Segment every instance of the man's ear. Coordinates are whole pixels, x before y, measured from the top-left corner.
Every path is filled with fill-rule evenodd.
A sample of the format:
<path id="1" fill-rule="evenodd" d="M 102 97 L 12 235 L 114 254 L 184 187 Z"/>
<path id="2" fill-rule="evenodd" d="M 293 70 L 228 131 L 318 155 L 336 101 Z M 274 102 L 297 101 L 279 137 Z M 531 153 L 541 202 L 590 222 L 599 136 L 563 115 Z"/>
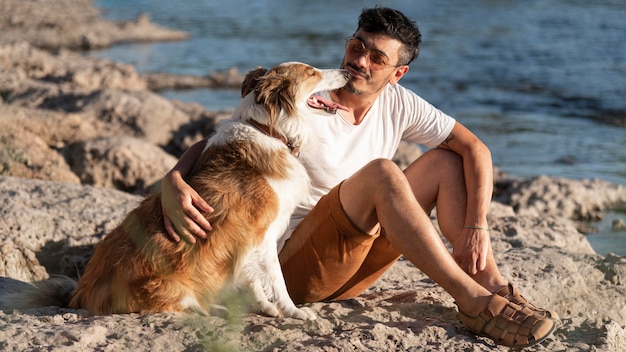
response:
<path id="1" fill-rule="evenodd" d="M 393 85 L 394 85 L 400 81 L 400 80 L 409 70 L 409 66 L 407 65 L 403 65 L 401 66 L 396 68 L 394 72 L 394 75 L 390 78 L 389 83 Z"/>

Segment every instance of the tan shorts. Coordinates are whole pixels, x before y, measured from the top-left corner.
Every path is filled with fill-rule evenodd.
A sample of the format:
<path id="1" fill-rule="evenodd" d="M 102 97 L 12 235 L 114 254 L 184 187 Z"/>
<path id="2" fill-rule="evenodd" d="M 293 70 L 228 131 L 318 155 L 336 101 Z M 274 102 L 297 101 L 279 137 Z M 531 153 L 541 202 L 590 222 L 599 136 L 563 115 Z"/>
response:
<path id="1" fill-rule="evenodd" d="M 340 184 L 325 195 L 298 226 L 279 254 L 283 273 L 290 296 L 297 303 L 302 303 L 356 297 L 369 287 L 399 258 L 400 254 L 388 241 L 384 235 L 384 230 L 373 234 L 366 233 L 354 226 L 343 210 L 339 198 Z"/>

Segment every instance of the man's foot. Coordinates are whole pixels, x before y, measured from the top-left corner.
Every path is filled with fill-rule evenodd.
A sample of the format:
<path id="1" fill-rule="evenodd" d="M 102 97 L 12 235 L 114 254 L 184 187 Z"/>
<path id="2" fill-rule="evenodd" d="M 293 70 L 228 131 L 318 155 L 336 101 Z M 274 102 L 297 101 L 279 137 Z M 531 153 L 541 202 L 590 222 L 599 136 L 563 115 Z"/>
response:
<path id="1" fill-rule="evenodd" d="M 556 322 L 550 318 L 546 316 L 541 317 L 529 308 L 518 305 L 499 295 L 494 294 L 489 302 L 487 308 L 476 316 L 470 316 L 459 310 L 459 317 L 467 329 L 479 335 L 490 338 L 496 343 L 511 347 L 525 347 L 539 343 L 549 336 L 553 332 L 556 327 Z"/>
<path id="2" fill-rule="evenodd" d="M 510 283 L 494 293 L 505 298 L 511 302 L 516 304 L 530 309 L 535 312 L 540 317 L 545 317 L 550 318 L 556 321 L 560 321 L 559 315 L 555 312 L 550 310 L 539 308 L 532 304 L 524 297 L 520 294 L 516 287 L 515 287 Z"/>

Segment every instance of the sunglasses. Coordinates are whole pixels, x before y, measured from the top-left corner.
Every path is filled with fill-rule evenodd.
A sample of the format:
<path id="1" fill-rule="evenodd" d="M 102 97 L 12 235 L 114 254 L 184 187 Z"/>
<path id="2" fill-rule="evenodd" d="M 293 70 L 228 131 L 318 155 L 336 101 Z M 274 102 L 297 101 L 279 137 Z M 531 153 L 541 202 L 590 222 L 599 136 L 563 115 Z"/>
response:
<path id="1" fill-rule="evenodd" d="M 347 54 L 354 55 L 364 55 L 368 51 L 369 51 L 368 55 L 370 63 L 370 67 L 375 70 L 379 70 L 388 67 L 398 67 L 403 65 L 391 65 L 388 63 L 388 59 L 387 55 L 380 51 L 373 49 L 368 50 L 363 42 L 359 39 L 355 37 L 349 37 L 345 39 L 345 49 Z"/>

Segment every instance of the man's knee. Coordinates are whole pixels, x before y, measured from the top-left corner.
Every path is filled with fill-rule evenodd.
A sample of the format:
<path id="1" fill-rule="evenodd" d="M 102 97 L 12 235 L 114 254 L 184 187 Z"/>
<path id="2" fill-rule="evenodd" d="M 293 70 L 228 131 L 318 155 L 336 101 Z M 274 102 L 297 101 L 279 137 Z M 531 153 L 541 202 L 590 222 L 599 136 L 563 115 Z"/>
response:
<path id="1" fill-rule="evenodd" d="M 388 206 L 389 199 L 398 202 L 412 192 L 408 180 L 402 171 L 396 164 L 389 160 L 381 159 L 377 159 L 370 162 L 349 178 L 342 183 L 339 191 L 339 195 L 342 208 L 345 213 L 352 222 L 354 224 L 364 232 L 371 233 L 377 225 L 379 221 L 377 214 L 376 208 L 380 206 Z"/>
<path id="2" fill-rule="evenodd" d="M 388 159 L 379 158 L 369 162 L 363 169 L 366 178 L 378 185 L 392 184 L 399 181 L 406 181 L 406 178 L 404 174 L 397 164 Z"/>

